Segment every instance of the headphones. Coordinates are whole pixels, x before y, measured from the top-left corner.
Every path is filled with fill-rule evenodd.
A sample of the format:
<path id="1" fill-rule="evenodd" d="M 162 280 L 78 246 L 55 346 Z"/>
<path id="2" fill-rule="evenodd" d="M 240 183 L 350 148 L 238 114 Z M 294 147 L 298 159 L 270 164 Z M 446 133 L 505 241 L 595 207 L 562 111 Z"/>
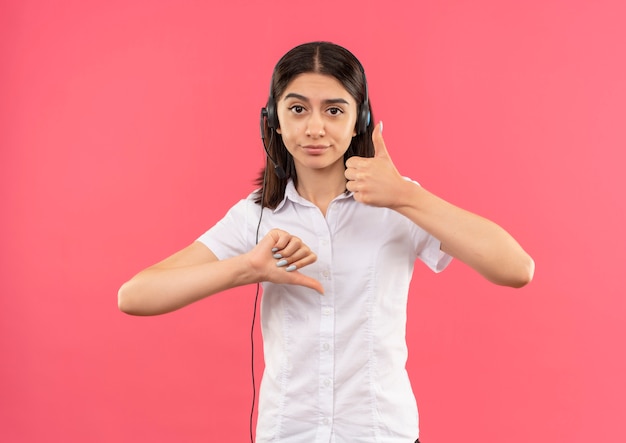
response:
<path id="1" fill-rule="evenodd" d="M 364 101 L 359 106 L 357 122 L 356 127 L 358 135 L 365 133 L 371 121 L 369 102 L 368 87 L 366 78 L 362 67 L 360 67 L 363 75 L 364 87 Z M 261 132 L 263 129 L 263 118 L 267 118 L 267 124 L 270 129 L 276 130 L 279 126 L 275 100 L 270 91 L 266 107 L 261 109 Z"/>
<path id="2" fill-rule="evenodd" d="M 282 179 L 285 178 L 286 175 L 283 169 L 272 157 L 265 142 L 264 131 L 264 120 L 267 121 L 267 125 L 270 130 L 271 136 L 278 129 L 279 125 L 275 100 L 270 88 L 270 94 L 266 106 L 261 108 L 260 121 L 260 133 L 267 156 L 273 165 L 277 176 Z M 363 67 L 359 64 L 363 76 L 364 88 L 364 101 L 358 106 L 358 115 L 356 125 L 356 129 L 357 135 L 363 134 L 367 132 L 367 128 L 371 121 L 371 116 L 369 102 L 368 88 L 367 81 Z"/>

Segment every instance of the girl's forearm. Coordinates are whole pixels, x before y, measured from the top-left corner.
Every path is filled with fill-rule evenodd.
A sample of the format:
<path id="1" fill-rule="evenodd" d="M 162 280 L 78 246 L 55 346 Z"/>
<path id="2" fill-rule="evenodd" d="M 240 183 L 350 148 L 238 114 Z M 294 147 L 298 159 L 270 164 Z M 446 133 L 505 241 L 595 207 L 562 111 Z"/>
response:
<path id="1" fill-rule="evenodd" d="M 413 183 L 407 182 L 402 194 L 401 204 L 394 208 L 441 241 L 442 250 L 470 266 L 490 281 L 497 284 L 514 287 L 521 287 L 531 281 L 534 273 L 534 263 L 532 259 L 509 233 L 495 223 L 482 217 L 455 206 Z"/>

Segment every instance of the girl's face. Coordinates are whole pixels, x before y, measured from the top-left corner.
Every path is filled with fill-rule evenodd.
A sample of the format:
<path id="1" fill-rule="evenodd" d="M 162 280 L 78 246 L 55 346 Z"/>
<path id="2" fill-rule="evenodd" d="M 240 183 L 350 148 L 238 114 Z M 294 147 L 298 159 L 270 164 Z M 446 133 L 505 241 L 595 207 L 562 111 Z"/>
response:
<path id="1" fill-rule="evenodd" d="M 356 133 L 357 105 L 354 99 L 338 80 L 331 76 L 315 73 L 305 73 L 297 76 L 289 84 L 277 102 L 277 112 L 279 123 L 278 133 L 282 135 L 283 142 L 294 159 L 296 170 L 300 175 L 305 169 L 334 172 L 339 170 L 342 175 L 345 168 L 343 157 Z"/>

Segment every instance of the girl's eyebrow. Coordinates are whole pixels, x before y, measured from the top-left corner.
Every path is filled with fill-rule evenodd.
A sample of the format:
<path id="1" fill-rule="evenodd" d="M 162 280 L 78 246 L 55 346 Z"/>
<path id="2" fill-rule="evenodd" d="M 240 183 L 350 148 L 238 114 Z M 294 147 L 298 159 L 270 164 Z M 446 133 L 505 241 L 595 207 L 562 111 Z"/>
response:
<path id="1" fill-rule="evenodd" d="M 342 98 L 335 98 L 333 99 L 329 99 L 323 100 L 322 104 L 344 104 L 348 105 L 349 103 L 348 101 Z M 286 100 L 290 98 L 294 98 L 305 102 L 308 103 L 311 101 L 306 97 L 296 93 L 288 93 L 284 98 L 283 100 Z"/>

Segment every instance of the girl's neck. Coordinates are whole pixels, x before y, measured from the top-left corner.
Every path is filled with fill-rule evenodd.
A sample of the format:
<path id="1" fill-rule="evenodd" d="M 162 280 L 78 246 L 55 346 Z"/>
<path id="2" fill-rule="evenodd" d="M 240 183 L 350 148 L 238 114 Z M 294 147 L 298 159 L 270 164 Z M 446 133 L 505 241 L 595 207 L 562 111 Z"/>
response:
<path id="1" fill-rule="evenodd" d="M 326 210 L 330 202 L 339 195 L 346 191 L 346 179 L 342 171 L 326 171 L 306 170 L 298 173 L 298 180 L 297 191 L 301 196 L 317 206 L 325 216 Z"/>

